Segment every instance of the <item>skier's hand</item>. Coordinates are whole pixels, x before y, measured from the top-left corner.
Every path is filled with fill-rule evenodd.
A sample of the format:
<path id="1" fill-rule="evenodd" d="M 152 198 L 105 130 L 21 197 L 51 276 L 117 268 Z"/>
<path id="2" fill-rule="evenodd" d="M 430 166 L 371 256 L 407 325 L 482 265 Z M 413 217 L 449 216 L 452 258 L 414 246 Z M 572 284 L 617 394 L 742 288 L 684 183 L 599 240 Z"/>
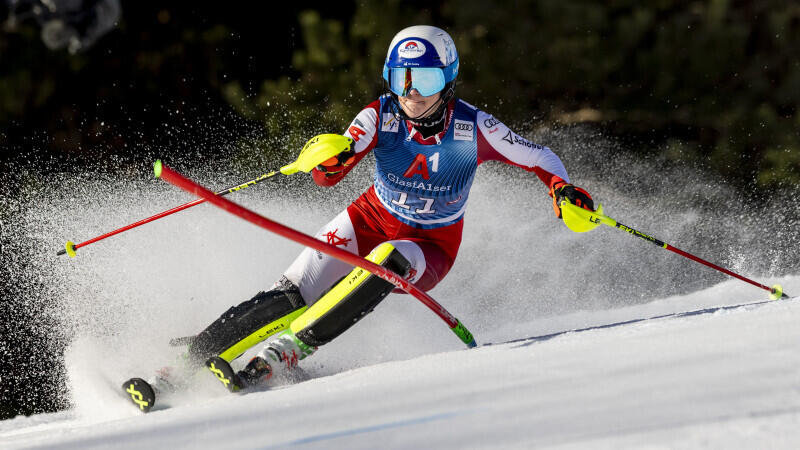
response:
<path id="1" fill-rule="evenodd" d="M 315 167 L 319 170 L 319 171 L 325 173 L 326 177 L 338 174 L 346 168 L 354 163 L 355 159 L 355 153 L 352 143 L 350 149 L 342 152 L 335 156 L 330 158 Z"/>
<path id="2" fill-rule="evenodd" d="M 553 183 L 550 191 L 550 195 L 553 199 L 553 208 L 557 218 L 562 218 L 560 204 L 565 198 L 575 205 L 594 212 L 593 199 L 589 193 L 583 189 L 575 186 L 562 180 Z"/>

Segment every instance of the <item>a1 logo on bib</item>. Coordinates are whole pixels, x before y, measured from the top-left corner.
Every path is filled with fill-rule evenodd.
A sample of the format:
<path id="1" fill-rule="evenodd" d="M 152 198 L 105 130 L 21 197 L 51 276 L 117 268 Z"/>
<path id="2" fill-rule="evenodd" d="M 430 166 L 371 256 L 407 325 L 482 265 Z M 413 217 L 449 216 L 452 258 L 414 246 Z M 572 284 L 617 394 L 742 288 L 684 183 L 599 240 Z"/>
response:
<path id="1" fill-rule="evenodd" d="M 469 121 L 465 121 L 456 119 L 454 122 L 454 140 L 458 140 L 471 141 L 474 139 L 474 129 L 475 127 L 474 122 Z"/>

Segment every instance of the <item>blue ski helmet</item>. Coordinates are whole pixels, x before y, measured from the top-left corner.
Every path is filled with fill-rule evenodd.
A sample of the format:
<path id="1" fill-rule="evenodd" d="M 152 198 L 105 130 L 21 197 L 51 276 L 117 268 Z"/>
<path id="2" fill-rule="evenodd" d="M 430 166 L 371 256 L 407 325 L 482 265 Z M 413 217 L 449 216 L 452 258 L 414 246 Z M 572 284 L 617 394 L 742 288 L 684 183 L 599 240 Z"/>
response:
<path id="1" fill-rule="evenodd" d="M 439 28 L 425 25 L 419 25 L 407 28 L 396 34 L 391 43 L 388 51 L 383 69 L 383 77 L 392 93 L 399 96 L 406 96 L 411 89 L 415 89 L 423 96 L 430 96 L 445 89 L 447 85 L 455 80 L 458 74 L 459 62 L 457 51 L 454 42 L 447 32 Z"/>

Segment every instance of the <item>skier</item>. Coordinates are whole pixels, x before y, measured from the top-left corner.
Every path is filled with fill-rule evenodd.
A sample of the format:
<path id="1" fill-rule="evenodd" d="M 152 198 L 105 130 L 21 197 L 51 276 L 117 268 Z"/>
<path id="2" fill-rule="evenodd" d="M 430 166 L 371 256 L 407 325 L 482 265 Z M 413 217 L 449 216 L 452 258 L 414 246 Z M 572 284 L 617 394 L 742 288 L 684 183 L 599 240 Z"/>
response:
<path id="1" fill-rule="evenodd" d="M 392 39 L 382 71 L 388 91 L 357 114 L 345 133 L 351 145 L 313 170 L 312 176 L 318 186 L 334 186 L 372 150 L 376 156 L 375 183 L 316 234 L 317 238 L 388 267 L 424 291 L 434 288 L 446 275 L 455 261 L 461 239 L 464 213 L 477 166 L 486 161 L 501 161 L 534 173 L 551 193 L 555 215 L 561 218 L 560 203 L 565 197 L 578 206 L 593 210 L 593 200 L 585 190 L 571 185 L 563 164 L 551 150 L 519 136 L 494 117 L 454 96 L 460 60 L 452 39 L 444 30 L 431 26 L 412 26 L 401 31 Z M 266 380 L 279 373 L 288 373 L 320 346 L 331 341 L 368 313 L 395 287 L 391 283 L 306 247 L 270 290 L 230 309 L 193 339 L 188 352 L 195 361 L 203 361 L 232 392 Z M 231 369 L 229 362 L 269 337 L 268 344 L 237 374 Z M 312 138 L 307 147 L 331 136 L 323 135 Z"/>

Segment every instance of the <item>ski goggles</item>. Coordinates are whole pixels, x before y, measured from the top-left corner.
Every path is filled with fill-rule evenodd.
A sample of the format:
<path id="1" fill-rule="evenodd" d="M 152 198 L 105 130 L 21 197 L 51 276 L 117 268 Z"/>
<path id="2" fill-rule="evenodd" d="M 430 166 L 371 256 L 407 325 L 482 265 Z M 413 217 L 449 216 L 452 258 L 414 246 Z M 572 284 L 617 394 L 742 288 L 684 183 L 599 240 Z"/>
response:
<path id="1" fill-rule="evenodd" d="M 435 94 L 443 90 L 446 83 L 443 69 L 439 68 L 384 68 L 383 78 L 388 82 L 390 90 L 396 95 L 406 97 L 412 89 L 417 90 L 421 96 L 427 97 Z"/>

